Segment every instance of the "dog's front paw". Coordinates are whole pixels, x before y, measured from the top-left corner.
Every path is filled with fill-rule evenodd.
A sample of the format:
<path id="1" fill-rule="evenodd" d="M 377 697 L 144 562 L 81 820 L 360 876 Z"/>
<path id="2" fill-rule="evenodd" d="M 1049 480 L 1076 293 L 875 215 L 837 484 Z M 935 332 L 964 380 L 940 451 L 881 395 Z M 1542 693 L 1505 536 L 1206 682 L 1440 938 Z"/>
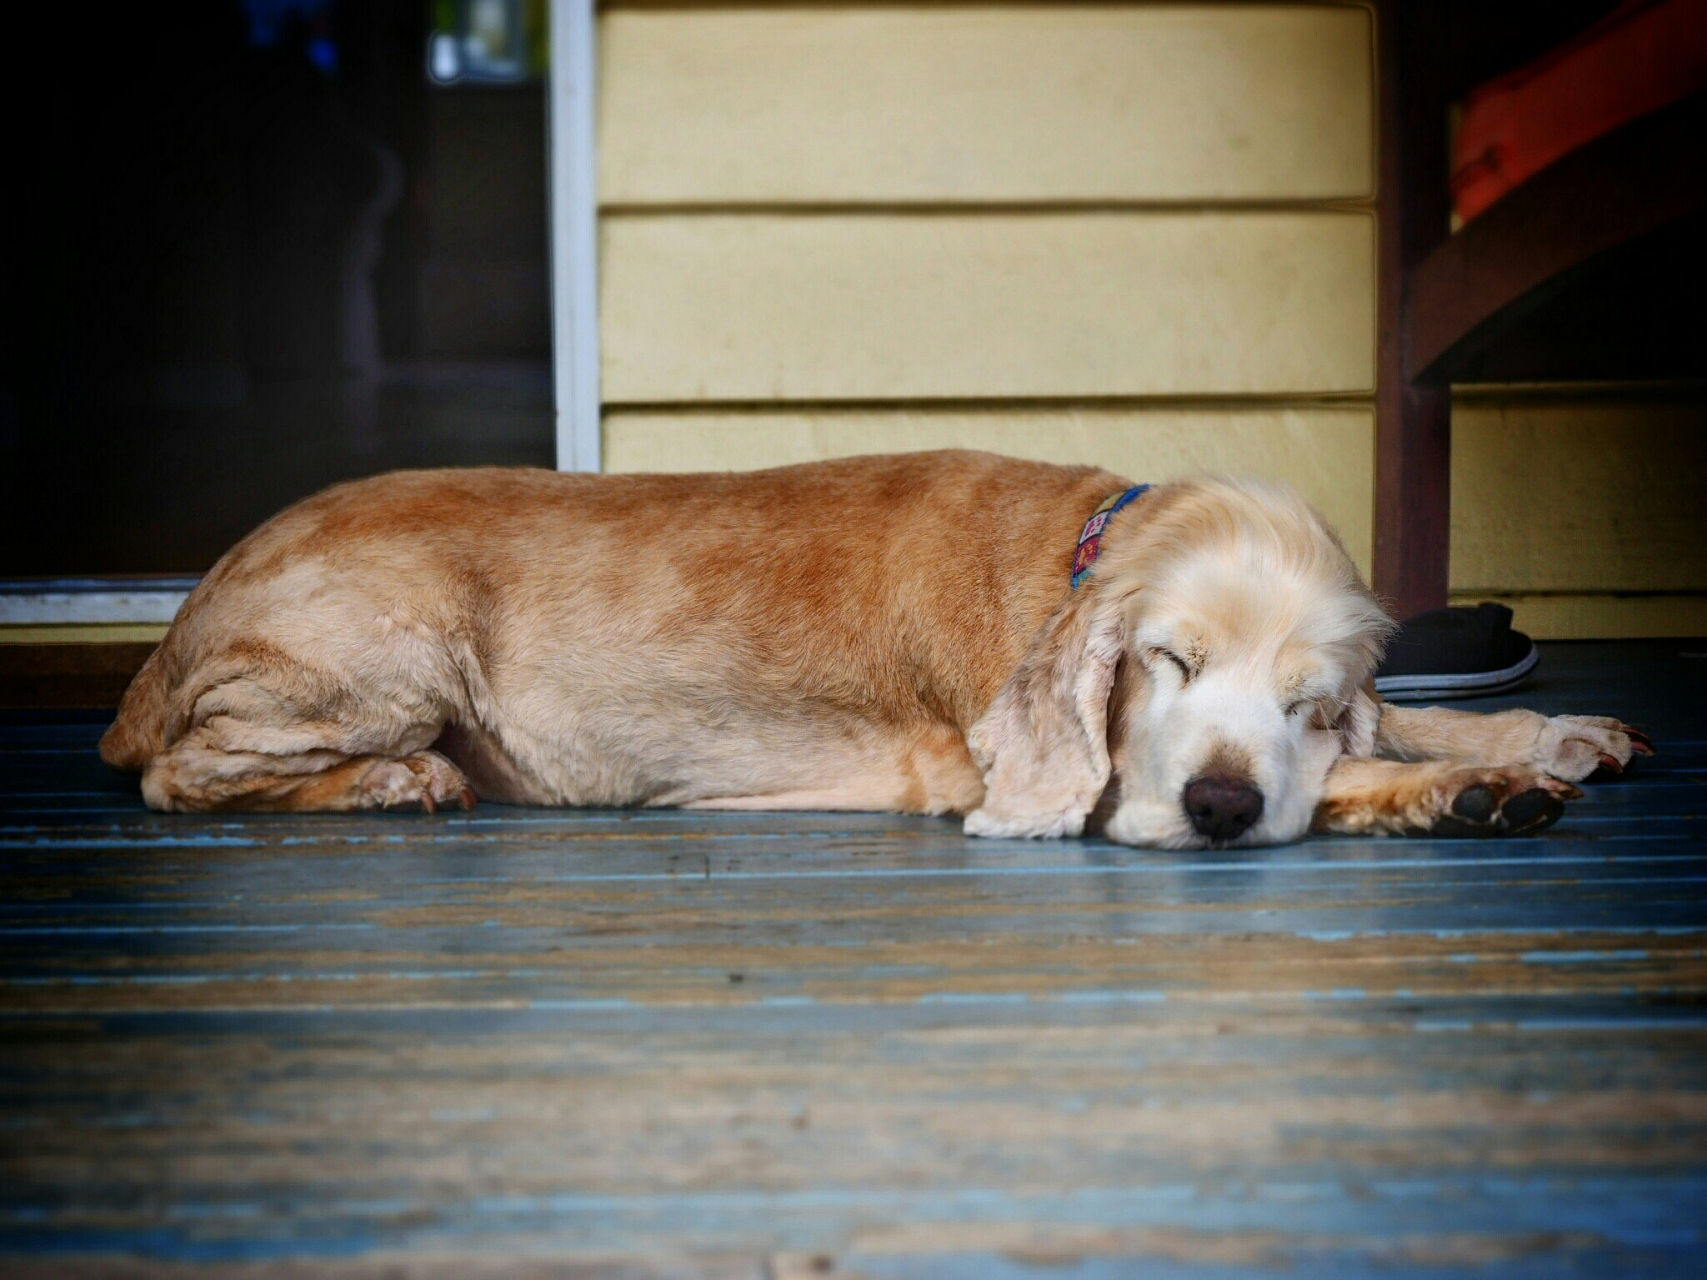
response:
<path id="1" fill-rule="evenodd" d="M 1493 768 L 1464 768 L 1454 770 L 1436 786 L 1431 797 L 1432 821 L 1411 830 L 1411 834 L 1453 837 L 1518 836 L 1532 834 L 1550 827 L 1563 814 L 1564 802 L 1583 793 L 1568 782 L 1522 765 Z"/>
<path id="2" fill-rule="evenodd" d="M 1614 774 L 1621 773 L 1634 755 L 1654 755 L 1653 743 L 1644 732 L 1609 717 L 1563 715 L 1547 718 L 1541 729 L 1529 763 L 1554 777 L 1571 782 L 1583 781 L 1600 768 Z"/>
<path id="3" fill-rule="evenodd" d="M 963 829 L 966 835 L 999 838 L 1059 838 L 1076 836 L 1082 833 L 1086 814 L 1070 810 L 1055 812 L 998 815 L 985 806 L 966 814 Z"/>
<path id="4" fill-rule="evenodd" d="M 453 800 L 465 810 L 475 807 L 476 796 L 463 774 L 447 759 L 435 751 L 421 751 L 402 758 L 377 761 L 362 777 L 359 787 L 360 808 L 391 808 L 417 805 L 427 813 L 435 813 L 439 806 Z"/>

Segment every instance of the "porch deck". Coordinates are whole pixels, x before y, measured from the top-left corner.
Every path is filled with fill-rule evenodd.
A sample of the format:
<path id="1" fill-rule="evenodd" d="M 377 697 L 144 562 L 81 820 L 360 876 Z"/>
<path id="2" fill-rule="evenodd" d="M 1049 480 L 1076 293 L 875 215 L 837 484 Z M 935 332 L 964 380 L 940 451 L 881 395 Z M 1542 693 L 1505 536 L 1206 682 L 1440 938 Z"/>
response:
<path id="1" fill-rule="evenodd" d="M 1538 682 L 1504 704 L 1619 714 L 1654 731 L 1660 755 L 1591 790 L 1544 839 L 1492 842 L 1323 840 L 1253 853 L 1165 854 L 1086 842 L 966 841 L 953 822 L 885 816 L 565 812 L 483 806 L 468 815 L 214 819 L 153 815 L 94 756 L 97 722 L 10 723 L 0 740 L 0 1266 L 8 1275 L 177 1274 L 194 1264 L 245 1263 L 279 1275 L 618 1275 L 1045 1277 L 1302 1275 L 1703 1276 L 1707 1265 L 1707 643 L 1549 644 Z"/>

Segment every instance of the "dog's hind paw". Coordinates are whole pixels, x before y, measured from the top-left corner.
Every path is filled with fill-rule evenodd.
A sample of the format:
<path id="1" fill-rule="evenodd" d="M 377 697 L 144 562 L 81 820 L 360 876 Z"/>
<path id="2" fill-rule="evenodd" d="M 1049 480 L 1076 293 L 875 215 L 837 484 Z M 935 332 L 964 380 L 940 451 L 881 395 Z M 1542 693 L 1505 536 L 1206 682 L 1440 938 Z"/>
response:
<path id="1" fill-rule="evenodd" d="M 1623 772 L 1634 755 L 1654 755 L 1653 743 L 1644 732 L 1610 717 L 1564 715 L 1547 718 L 1542 727 L 1528 763 L 1554 777 L 1570 782 L 1579 782 L 1600 771 L 1615 775 Z"/>
<path id="2" fill-rule="evenodd" d="M 362 778 L 358 786 L 361 807 L 386 809 L 418 805 L 426 813 L 436 813 L 440 806 L 454 801 L 464 810 L 472 809 L 477 801 L 475 793 L 460 770 L 442 755 L 433 751 L 421 751 L 401 758 L 377 761 Z"/>

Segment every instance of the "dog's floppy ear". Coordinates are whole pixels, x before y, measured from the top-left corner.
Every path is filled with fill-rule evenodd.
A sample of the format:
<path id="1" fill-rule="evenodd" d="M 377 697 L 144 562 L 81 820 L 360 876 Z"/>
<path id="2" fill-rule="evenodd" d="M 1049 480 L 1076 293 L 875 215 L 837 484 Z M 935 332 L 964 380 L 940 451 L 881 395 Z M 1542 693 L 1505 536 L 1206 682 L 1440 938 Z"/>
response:
<path id="1" fill-rule="evenodd" d="M 1125 626 L 1119 600 L 1098 601 L 1099 592 L 1077 593 L 1045 622 L 1023 660 L 987 710 L 968 733 L 968 747 L 985 780 L 984 804 L 966 817 L 965 831 L 973 836 L 1056 837 L 1078 835 L 1108 781 L 1112 769 L 1107 744 L 1108 701 L 1125 640 Z"/>
<path id="2" fill-rule="evenodd" d="M 1382 703 L 1371 679 L 1356 691 L 1346 711 L 1341 730 L 1345 753 L 1353 757 L 1369 758 L 1374 756 L 1377 732 L 1382 713 Z"/>
<path id="3" fill-rule="evenodd" d="M 1377 729 L 1381 716 L 1381 703 L 1371 680 L 1355 690 L 1346 703 L 1334 726 L 1341 738 L 1343 754 L 1357 758 L 1371 758 L 1374 754 Z"/>

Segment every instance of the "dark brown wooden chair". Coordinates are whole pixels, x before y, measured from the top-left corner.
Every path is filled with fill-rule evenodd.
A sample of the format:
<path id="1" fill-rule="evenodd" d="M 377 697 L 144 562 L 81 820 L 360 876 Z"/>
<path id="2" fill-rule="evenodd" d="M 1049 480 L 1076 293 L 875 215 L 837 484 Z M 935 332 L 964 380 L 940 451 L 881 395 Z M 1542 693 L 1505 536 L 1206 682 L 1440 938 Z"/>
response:
<path id="1" fill-rule="evenodd" d="M 1449 229 L 1447 106 L 1490 72 L 1489 55 L 1521 49 L 1532 7 L 1425 0 L 1382 0 L 1378 5 L 1380 152 L 1375 585 L 1402 618 L 1446 604 L 1448 587 L 1451 384 L 1455 382 L 1566 381 L 1701 377 L 1704 365 L 1707 216 L 1707 97 L 1698 96 L 1634 121 L 1570 153 L 1523 183 L 1455 233 Z M 1564 4 L 1552 20 L 1593 20 L 1595 6 Z M 1543 29 L 1540 43 L 1506 65 L 1517 65 L 1553 42 Z"/>

